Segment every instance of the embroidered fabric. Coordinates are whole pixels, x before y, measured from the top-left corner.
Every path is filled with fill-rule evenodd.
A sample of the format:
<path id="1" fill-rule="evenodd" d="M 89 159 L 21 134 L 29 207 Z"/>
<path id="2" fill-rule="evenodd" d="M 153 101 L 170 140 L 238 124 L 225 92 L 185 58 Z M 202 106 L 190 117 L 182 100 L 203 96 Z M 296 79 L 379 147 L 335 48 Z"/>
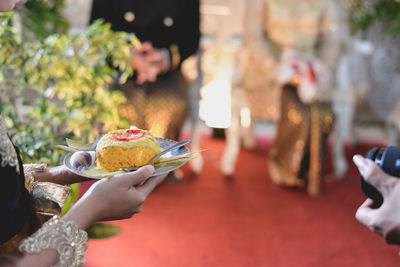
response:
<path id="1" fill-rule="evenodd" d="M 323 91 L 327 92 L 331 83 L 332 78 L 328 66 L 320 60 L 316 58 L 308 58 L 299 51 L 289 48 L 285 48 L 282 52 L 281 59 L 278 67 L 277 76 L 278 83 L 283 85 L 292 81 L 297 76 L 301 77 L 297 88 L 297 92 L 300 98 L 304 103 L 309 104 L 319 100 L 318 97 Z"/>
<path id="2" fill-rule="evenodd" d="M 39 171 L 37 172 L 42 172 L 46 168 L 46 164 L 24 164 L 25 185 L 25 187 L 30 193 L 34 187 L 38 182 L 34 180 L 34 172 Z"/>
<path id="3" fill-rule="evenodd" d="M 84 255 L 87 248 L 87 241 L 88 237 L 86 232 L 79 229 L 75 223 L 71 221 L 64 221 L 58 216 L 54 216 L 49 220 L 35 233 L 21 242 L 19 249 L 21 252 L 25 252 L 30 254 L 34 253 L 38 253 L 46 249 L 52 248 L 57 250 L 59 255 L 59 260 L 55 267 L 77 267 L 85 262 Z"/>
<path id="4" fill-rule="evenodd" d="M 4 120 L 0 114 L 0 147 L 1 165 L 2 167 L 6 167 L 7 165 L 11 167 L 15 167 L 18 174 L 20 173 L 18 162 L 17 154 L 13 145 L 7 134 L 7 132 Z"/>

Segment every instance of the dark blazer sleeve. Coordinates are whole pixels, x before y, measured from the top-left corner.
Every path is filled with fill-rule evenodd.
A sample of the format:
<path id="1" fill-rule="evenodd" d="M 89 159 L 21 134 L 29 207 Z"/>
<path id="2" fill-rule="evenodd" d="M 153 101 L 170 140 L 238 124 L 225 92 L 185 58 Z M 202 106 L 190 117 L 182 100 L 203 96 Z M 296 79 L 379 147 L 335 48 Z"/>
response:
<path id="1" fill-rule="evenodd" d="M 17 149 L 15 147 L 17 154 L 20 173 L 18 173 L 14 167 L 8 165 L 4 166 L 0 165 L 0 215 L 2 219 L 0 234 L 0 243 L 4 243 L 20 232 L 28 217 L 29 209 L 29 194 L 25 187 L 25 182 L 22 162 Z M 1 154 L 0 156 L 0 163 L 1 161 Z"/>

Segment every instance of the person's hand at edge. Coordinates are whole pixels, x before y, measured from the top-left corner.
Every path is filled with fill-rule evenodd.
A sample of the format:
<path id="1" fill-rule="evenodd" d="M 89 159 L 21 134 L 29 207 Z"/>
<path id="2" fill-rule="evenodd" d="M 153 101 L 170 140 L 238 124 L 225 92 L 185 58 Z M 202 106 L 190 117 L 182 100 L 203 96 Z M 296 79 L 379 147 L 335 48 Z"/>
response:
<path id="1" fill-rule="evenodd" d="M 391 176 L 382 171 L 380 167 L 374 162 L 359 155 L 354 155 L 353 160 L 365 180 L 365 181 L 375 187 L 383 196 L 384 202 L 379 208 L 374 208 L 374 201 L 371 199 L 367 199 L 358 209 L 355 216 L 358 221 L 367 227 L 372 231 L 383 237 L 388 244 L 396 244 L 400 245 L 400 179 Z"/>
<path id="2" fill-rule="evenodd" d="M 69 185 L 75 183 L 83 182 L 86 181 L 91 180 L 91 179 L 81 176 L 78 175 L 69 170 L 65 165 L 49 168 L 47 168 L 42 171 L 35 171 L 33 174 L 34 180 L 38 182 L 49 182 L 58 184 L 63 185 Z"/>

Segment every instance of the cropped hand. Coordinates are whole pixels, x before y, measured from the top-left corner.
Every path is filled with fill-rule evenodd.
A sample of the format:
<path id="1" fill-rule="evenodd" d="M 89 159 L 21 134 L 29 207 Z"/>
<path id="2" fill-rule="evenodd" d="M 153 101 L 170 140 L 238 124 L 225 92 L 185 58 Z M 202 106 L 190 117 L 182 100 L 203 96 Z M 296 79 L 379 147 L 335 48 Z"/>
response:
<path id="1" fill-rule="evenodd" d="M 133 59 L 131 63 L 137 74 L 136 82 L 139 84 L 149 81 L 150 82 L 155 82 L 159 74 L 168 70 L 169 66 L 169 57 L 167 49 L 160 49 L 154 48 L 150 42 L 144 42 L 140 48 L 136 48 L 132 50 L 131 55 Z"/>
<path id="2" fill-rule="evenodd" d="M 66 217 L 72 216 L 74 221 L 78 220 L 78 224 L 85 228 L 89 226 L 96 221 L 113 220 L 129 218 L 142 210 L 142 205 L 147 197 L 153 190 L 167 175 L 149 177 L 154 171 L 153 166 L 145 166 L 134 172 L 117 175 L 109 179 L 103 179 L 95 183 L 91 187 L 73 207 L 66 215 Z"/>
<path id="3" fill-rule="evenodd" d="M 157 74 L 160 74 L 167 71 L 170 67 L 170 62 L 169 53 L 167 49 L 165 48 L 155 48 L 150 52 L 146 53 L 145 57 L 148 62 L 157 70 Z"/>
<path id="4" fill-rule="evenodd" d="M 43 182 L 50 182 L 63 185 L 69 185 L 75 183 L 77 183 L 90 180 L 90 179 L 78 175 L 69 170 L 65 165 L 61 165 L 56 167 L 48 168 L 42 171 L 36 171 L 34 174 L 34 178 L 36 181 Z"/>
<path id="5" fill-rule="evenodd" d="M 357 209 L 356 216 L 357 220 L 371 230 L 382 236 L 388 244 L 400 244 L 400 179 L 391 176 L 382 171 L 380 167 L 374 162 L 359 155 L 357 155 L 352 158 L 359 170 L 360 174 L 364 177 L 365 181 L 373 186 L 383 195 L 384 201 L 382 205 L 378 208 L 374 208 L 374 202 L 372 199 L 368 199 Z"/>

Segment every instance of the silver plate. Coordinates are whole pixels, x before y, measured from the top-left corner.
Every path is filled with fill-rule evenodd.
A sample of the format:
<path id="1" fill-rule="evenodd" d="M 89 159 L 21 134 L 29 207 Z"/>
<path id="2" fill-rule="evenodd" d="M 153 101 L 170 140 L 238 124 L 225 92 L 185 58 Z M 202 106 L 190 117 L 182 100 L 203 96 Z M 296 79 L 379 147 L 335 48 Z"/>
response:
<path id="1" fill-rule="evenodd" d="M 73 153 L 68 153 L 64 160 L 64 165 L 72 172 L 80 176 L 92 179 L 102 179 L 102 177 L 98 177 L 86 174 L 79 170 L 75 167 L 71 165 L 70 160 Z M 174 164 L 172 163 L 168 165 L 160 167 L 156 167 L 154 172 L 151 176 L 156 176 L 164 174 L 175 170 L 181 167 L 187 163 L 187 161 L 179 164 Z M 172 157 L 187 154 L 191 151 L 185 146 L 170 152 L 162 156 L 163 158 L 171 156 Z M 160 145 L 162 150 L 163 150 L 173 145 L 178 142 L 172 140 L 160 138 L 155 138 Z M 97 169 L 96 164 L 92 164 L 94 165 L 88 169 Z"/>

